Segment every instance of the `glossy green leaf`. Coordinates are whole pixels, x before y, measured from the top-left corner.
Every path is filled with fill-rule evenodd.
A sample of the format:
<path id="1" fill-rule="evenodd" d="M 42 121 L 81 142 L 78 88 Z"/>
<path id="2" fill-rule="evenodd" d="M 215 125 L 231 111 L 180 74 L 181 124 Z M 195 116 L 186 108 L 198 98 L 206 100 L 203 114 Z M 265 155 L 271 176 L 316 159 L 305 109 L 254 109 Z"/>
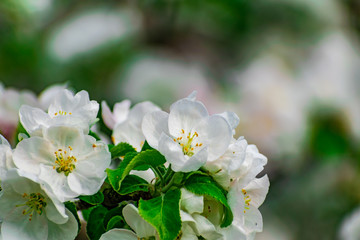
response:
<path id="1" fill-rule="evenodd" d="M 86 202 L 92 205 L 95 205 L 100 204 L 104 201 L 104 197 L 103 193 L 99 191 L 99 192 L 96 193 L 96 194 L 88 196 L 79 196 L 79 200 L 80 198 L 81 200 Z"/>
<path id="2" fill-rule="evenodd" d="M 163 195 L 153 199 L 148 200 L 144 200 L 140 199 L 139 204 L 139 214 L 157 230 L 159 234 L 161 240 L 172 240 L 176 239 L 179 234 L 181 230 L 181 224 L 182 226 L 180 215 L 180 208 L 179 204 L 181 196 L 181 193 L 179 189 L 175 189 L 167 192 Z"/>

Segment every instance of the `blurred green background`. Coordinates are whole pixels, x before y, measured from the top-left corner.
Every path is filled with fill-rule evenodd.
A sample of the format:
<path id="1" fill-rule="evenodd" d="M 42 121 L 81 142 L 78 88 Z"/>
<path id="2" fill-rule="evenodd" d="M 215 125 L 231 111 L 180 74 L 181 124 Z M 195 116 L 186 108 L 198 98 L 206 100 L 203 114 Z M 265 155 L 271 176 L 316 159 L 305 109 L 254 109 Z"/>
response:
<path id="1" fill-rule="evenodd" d="M 360 204 L 360 152 L 359 148 L 360 130 L 360 2 L 356 0 L 221 0 L 137 0 L 120 1 L 116 0 L 97 1 L 93 0 L 72 1 L 68 0 L 0 0 L 0 80 L 6 89 L 30 90 L 37 94 L 52 84 L 66 84 L 77 91 L 84 89 L 88 91 L 91 99 L 107 101 L 111 106 L 116 102 L 128 98 L 134 103 L 145 100 L 151 100 L 165 109 L 173 102 L 197 90 L 199 99 L 205 103 L 212 114 L 227 110 L 236 112 L 241 120 L 236 136 L 245 136 L 249 143 L 254 143 L 269 160 L 265 172 L 270 176 L 271 186 L 267 199 L 261 208 L 264 219 L 264 232 L 257 235 L 256 240 L 281 240 L 358 239 L 346 226 L 346 220 Z M 3 99 L 0 102 L 0 122 L 9 115 L 3 110 L 12 104 Z M 360 232 L 360 221 L 355 228 Z M 346 234 L 355 237 L 346 239 Z"/>

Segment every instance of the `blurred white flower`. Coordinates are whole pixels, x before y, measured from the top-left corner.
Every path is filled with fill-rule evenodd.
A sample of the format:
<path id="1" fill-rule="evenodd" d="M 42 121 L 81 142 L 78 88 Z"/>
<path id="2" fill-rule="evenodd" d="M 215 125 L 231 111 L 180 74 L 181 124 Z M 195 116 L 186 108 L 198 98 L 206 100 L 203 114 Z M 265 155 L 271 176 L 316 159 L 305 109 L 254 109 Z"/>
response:
<path id="1" fill-rule="evenodd" d="M 83 90 L 74 95 L 73 93 L 66 89 L 65 89 L 56 95 L 49 107 L 47 113 L 40 108 L 36 108 L 25 105 L 22 106 L 19 113 L 21 122 L 26 131 L 31 135 L 40 135 L 43 127 L 57 126 L 62 125 L 75 126 L 83 130 L 84 133 L 88 133 L 90 125 L 95 122 L 99 107 L 99 104 L 95 101 L 90 101 L 88 93 Z"/>
<path id="2" fill-rule="evenodd" d="M 240 123 L 241 133 L 251 142 L 256 142 L 263 152 L 276 156 L 282 154 L 298 154 L 306 127 L 306 116 L 305 112 L 306 98 L 300 88 L 299 82 L 295 80 L 290 71 L 280 59 L 274 56 L 268 55 L 252 62 L 248 68 L 241 72 L 235 73 L 235 78 L 238 83 L 239 90 L 240 102 L 237 106 L 234 106 L 235 110 L 242 118 Z"/>
<path id="3" fill-rule="evenodd" d="M 21 91 L 15 90 L 17 89 L 7 88 L 5 89 L 3 85 L 0 82 L 0 133 L 7 139 L 11 142 L 13 141 L 15 132 L 19 122 L 19 111 L 20 107 L 24 104 L 35 107 L 38 107 L 39 105 L 38 101 L 34 93 L 25 90 Z"/>
<path id="4" fill-rule="evenodd" d="M 110 166 L 111 157 L 106 144 L 95 140 L 92 136 L 84 135 L 78 128 L 63 126 L 60 126 L 43 129 L 43 138 L 35 136 L 24 140 L 19 143 L 14 151 L 13 158 L 15 165 L 22 170 L 37 175 L 42 182 L 42 186 L 48 192 L 52 192 L 63 202 L 74 198 L 80 195 L 91 195 L 96 193 L 100 188 L 106 177 L 105 169 Z"/>
<path id="5" fill-rule="evenodd" d="M 217 93 L 214 91 L 217 90 L 210 87 L 209 80 L 201 67 L 193 63 L 186 63 L 185 61 L 175 60 L 168 56 L 141 56 L 133 61 L 120 84 L 109 91 L 113 91 L 117 96 L 120 91 L 122 95 L 136 102 L 150 100 L 163 106 L 169 106 L 169 104 L 189 94 L 195 90 L 198 94 L 197 95 L 198 99 L 201 99 L 208 108 L 210 113 L 218 112 L 218 111 L 222 105 L 216 98 Z M 122 76 L 123 69 L 120 76 Z"/>
<path id="6" fill-rule="evenodd" d="M 0 218 L 2 219 L 1 230 L 2 239 L 13 240 L 17 240 L 21 239 L 28 240 L 50 239 L 59 240 L 73 240 L 77 234 L 77 223 L 74 217 L 70 211 L 66 210 L 64 204 L 54 198 L 49 197 L 41 188 L 39 184 L 33 181 L 32 177 L 28 178 L 29 176 L 15 169 L 9 171 L 2 186 L 2 193 L 0 196 Z"/>
<path id="7" fill-rule="evenodd" d="M 339 236 L 341 240 L 356 240 L 360 239 L 360 208 L 358 208 L 356 209 L 344 219 L 340 229 Z"/>
<path id="8" fill-rule="evenodd" d="M 67 84 L 55 84 L 46 88 L 40 93 L 38 97 L 40 104 L 40 105 L 43 110 L 47 110 L 51 104 L 54 100 L 54 99 L 58 97 L 58 95 L 62 93 L 64 89 L 68 89 L 69 90 L 67 87 Z"/>
<path id="9" fill-rule="evenodd" d="M 109 10 L 99 9 L 88 11 L 67 22 L 62 26 L 54 31 L 49 43 L 49 49 L 52 54 L 60 60 L 64 61 L 69 60 L 77 55 L 82 54 L 115 41 L 116 42 L 124 38 L 129 37 L 136 33 L 140 27 L 141 18 L 134 9 L 126 9 L 122 8 Z"/>
<path id="10" fill-rule="evenodd" d="M 143 132 L 149 145 L 158 150 L 164 155 L 167 161 L 171 164 L 171 168 L 175 171 L 188 172 L 197 170 L 208 161 L 214 161 L 225 152 L 230 142 L 232 135 L 231 127 L 225 118 L 218 115 L 209 115 L 207 110 L 202 103 L 192 98 L 185 98 L 176 102 L 171 106 L 169 114 L 162 111 L 156 111 L 145 115 L 142 125 Z"/>
<path id="11" fill-rule="evenodd" d="M 4 179 L 8 170 L 15 168 L 12 157 L 12 150 L 10 145 L 6 139 L 1 135 L 0 136 L 0 184 L 3 178 Z"/>

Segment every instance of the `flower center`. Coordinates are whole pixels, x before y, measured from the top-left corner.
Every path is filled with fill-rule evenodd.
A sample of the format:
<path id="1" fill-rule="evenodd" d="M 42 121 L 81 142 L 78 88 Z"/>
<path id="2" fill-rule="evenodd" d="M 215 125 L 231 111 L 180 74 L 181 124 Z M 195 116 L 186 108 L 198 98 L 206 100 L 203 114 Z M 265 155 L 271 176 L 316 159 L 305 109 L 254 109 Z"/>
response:
<path id="1" fill-rule="evenodd" d="M 76 157 L 75 157 L 71 154 L 72 148 L 71 146 L 68 146 L 68 150 L 58 149 L 58 151 L 55 151 L 55 158 L 56 156 L 55 164 L 57 164 L 52 167 L 59 173 L 64 172 L 65 176 L 68 176 L 75 168 L 75 164 L 73 164 L 77 161 Z"/>
<path id="2" fill-rule="evenodd" d="M 68 115 L 66 114 L 72 115 L 72 112 L 68 112 L 59 110 L 57 113 L 56 111 L 54 115 L 56 116 L 61 115 Z"/>
<path id="3" fill-rule="evenodd" d="M 244 208 L 244 213 L 246 213 L 246 209 L 247 210 L 251 209 L 249 208 L 251 200 L 250 196 L 248 196 L 246 190 L 244 189 L 242 189 L 242 193 L 244 194 L 245 207 Z"/>
<path id="4" fill-rule="evenodd" d="M 195 132 L 191 135 L 191 133 L 185 134 L 185 132 L 183 128 L 180 133 L 180 137 L 174 138 L 173 140 L 179 144 L 182 148 L 184 155 L 193 156 L 194 154 L 194 150 L 197 148 L 202 146 L 204 144 L 196 142 L 196 138 L 200 136 L 197 134 L 199 133 Z"/>
<path id="5" fill-rule="evenodd" d="M 40 215 L 43 213 L 44 209 L 47 205 L 47 204 L 43 195 L 39 193 L 32 193 L 29 195 L 26 193 L 25 192 L 22 196 L 23 198 L 27 200 L 26 203 L 18 205 L 16 205 L 16 207 L 27 206 L 27 208 L 23 210 L 22 214 L 24 215 L 28 215 L 29 213 L 29 221 L 31 221 L 33 216 L 34 212 L 39 214 Z"/>

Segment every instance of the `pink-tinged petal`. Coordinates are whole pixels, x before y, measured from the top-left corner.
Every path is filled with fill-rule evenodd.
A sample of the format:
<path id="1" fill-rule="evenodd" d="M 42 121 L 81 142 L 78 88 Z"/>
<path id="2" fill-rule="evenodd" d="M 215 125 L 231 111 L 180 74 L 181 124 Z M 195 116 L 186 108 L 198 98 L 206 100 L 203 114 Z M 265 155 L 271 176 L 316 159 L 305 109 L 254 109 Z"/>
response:
<path id="1" fill-rule="evenodd" d="M 150 146 L 156 149 L 159 149 L 159 143 L 160 137 L 162 133 L 168 134 L 169 130 L 168 129 L 168 120 L 169 114 L 163 111 L 156 111 L 147 114 L 144 116 L 142 124 L 142 131 L 147 141 Z"/>
<path id="2" fill-rule="evenodd" d="M 142 120 L 143 122 L 143 117 L 148 113 L 150 113 L 156 111 L 161 111 L 161 109 L 157 106 L 151 102 L 147 101 L 146 102 L 142 102 L 137 104 L 130 110 L 129 114 L 128 119 L 132 124 L 138 128 L 141 128 Z"/>
<path id="3" fill-rule="evenodd" d="M 136 235 L 140 238 L 146 238 L 157 235 L 156 234 L 156 230 L 147 222 L 139 215 L 139 211 L 138 210 L 134 205 L 130 204 L 127 204 L 123 209 L 123 215 L 125 219 L 125 220 L 129 225 L 136 233 Z"/>
<path id="4" fill-rule="evenodd" d="M 169 123 L 169 130 L 170 134 L 174 136 L 179 136 L 183 129 L 186 133 L 191 132 L 193 127 L 203 120 L 208 117 L 208 111 L 202 103 L 198 101 L 193 101 L 185 98 L 178 101 L 174 103 L 171 107 L 170 111 L 168 125 Z"/>
<path id="5" fill-rule="evenodd" d="M 50 221 L 48 223 L 48 240 L 71 240 L 75 239 L 76 236 L 78 231 L 78 225 L 76 220 L 72 213 L 68 210 L 66 208 L 66 213 L 69 217 L 69 220 L 63 224 L 57 224 Z"/>
<path id="6" fill-rule="evenodd" d="M 102 114 L 102 118 L 104 122 L 104 123 L 108 128 L 112 130 L 114 127 L 116 123 L 115 118 L 108 105 L 105 101 L 102 101 L 101 104 Z"/>
<path id="7" fill-rule="evenodd" d="M 20 121 L 23 126 L 27 132 L 31 135 L 40 135 L 41 133 L 41 129 L 42 127 L 46 127 L 48 126 L 48 122 L 50 119 L 49 115 L 44 112 L 43 110 L 25 105 L 23 105 L 20 109 L 19 111 Z"/>
<path id="8" fill-rule="evenodd" d="M 35 213 L 30 222 L 28 216 L 22 214 L 22 208 L 18 207 L 13 212 L 14 216 L 19 216 L 19 219 L 12 219 L 12 221 L 4 220 L 1 226 L 1 232 L 3 239 L 10 240 L 47 240 L 48 234 L 48 224 L 45 214 L 40 215 Z"/>
<path id="9" fill-rule="evenodd" d="M 23 141 L 19 142 L 13 154 L 13 160 L 15 164 L 18 168 L 23 170 L 37 175 L 40 173 L 39 164 L 44 164 L 52 167 L 55 161 L 55 156 L 53 146 L 50 142 L 42 138 L 38 137 L 32 137 L 28 139 L 24 139 Z"/>
<path id="10" fill-rule="evenodd" d="M 222 117 L 217 115 L 213 115 L 205 119 L 198 124 L 195 128 L 199 136 L 198 141 L 203 143 L 208 146 L 208 161 L 213 161 L 223 155 L 228 148 L 232 138 L 232 131 L 227 121 Z"/>
<path id="11" fill-rule="evenodd" d="M 99 240 L 134 240 L 138 240 L 138 239 L 137 235 L 133 232 L 129 230 L 125 229 L 113 229 L 105 233 L 101 236 Z"/>
<path id="12" fill-rule="evenodd" d="M 267 175 L 262 176 L 264 177 L 254 179 L 254 180 L 249 183 L 245 188 L 247 192 L 247 193 L 251 198 L 251 205 L 252 205 L 257 208 L 261 206 L 261 205 L 264 201 L 268 192 L 270 184 L 269 179 Z"/>

